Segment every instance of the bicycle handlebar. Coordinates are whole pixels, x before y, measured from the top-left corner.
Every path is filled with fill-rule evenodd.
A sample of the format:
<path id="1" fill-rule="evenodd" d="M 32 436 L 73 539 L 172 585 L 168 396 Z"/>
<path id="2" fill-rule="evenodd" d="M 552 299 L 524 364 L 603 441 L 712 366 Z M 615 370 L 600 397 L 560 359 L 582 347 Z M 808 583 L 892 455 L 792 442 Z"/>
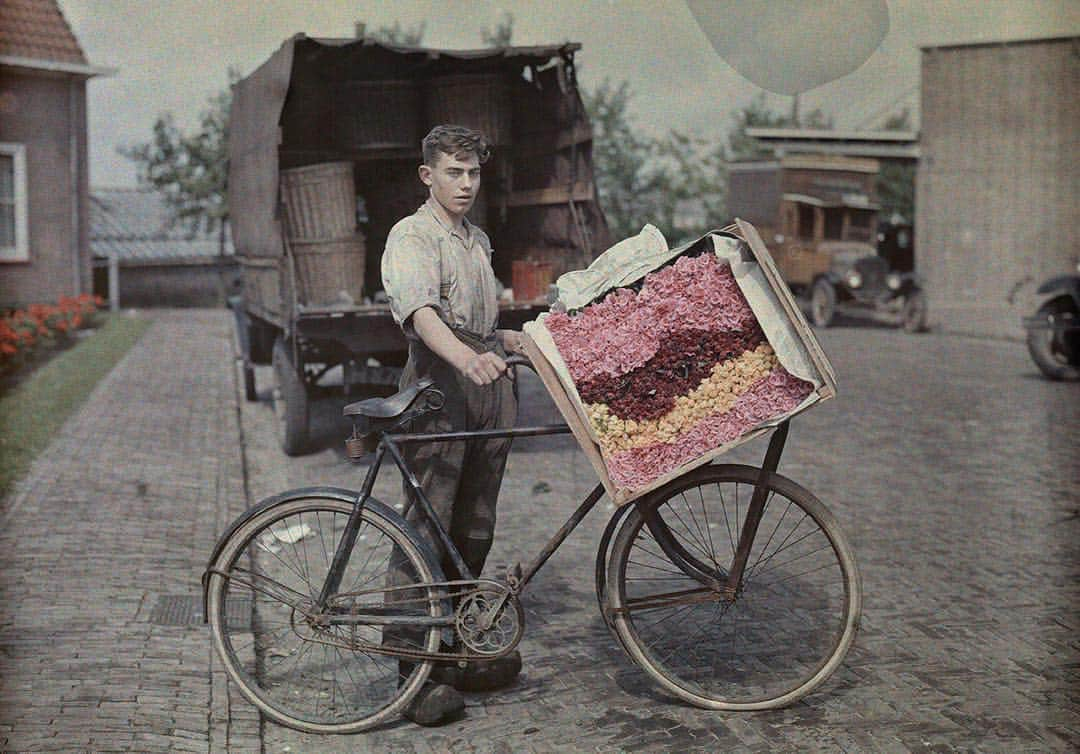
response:
<path id="1" fill-rule="evenodd" d="M 529 368 L 536 372 L 535 367 L 531 361 L 527 356 L 519 354 L 514 354 L 507 357 L 505 360 L 506 365 L 510 368 L 518 366 L 524 366 Z"/>

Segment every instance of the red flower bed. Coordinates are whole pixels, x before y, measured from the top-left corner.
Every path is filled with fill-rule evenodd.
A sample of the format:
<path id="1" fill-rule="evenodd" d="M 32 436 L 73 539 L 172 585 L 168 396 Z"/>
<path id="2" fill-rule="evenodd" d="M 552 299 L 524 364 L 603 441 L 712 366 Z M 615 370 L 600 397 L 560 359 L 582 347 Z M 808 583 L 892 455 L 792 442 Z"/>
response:
<path id="1" fill-rule="evenodd" d="M 0 373 L 8 373 L 22 366 L 40 349 L 57 345 L 74 331 L 86 325 L 91 317 L 104 302 L 101 297 L 84 294 L 77 297 L 61 297 L 56 304 L 34 304 L 22 310 L 17 310 L 0 317 Z"/>

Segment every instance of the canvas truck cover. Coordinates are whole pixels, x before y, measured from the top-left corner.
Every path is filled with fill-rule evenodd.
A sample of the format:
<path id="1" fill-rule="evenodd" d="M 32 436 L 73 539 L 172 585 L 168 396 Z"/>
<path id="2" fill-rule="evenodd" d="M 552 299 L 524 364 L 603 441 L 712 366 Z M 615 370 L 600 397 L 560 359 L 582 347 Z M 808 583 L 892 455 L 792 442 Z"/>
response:
<path id="1" fill-rule="evenodd" d="M 369 39 L 316 39 L 300 34 L 289 39 L 261 66 L 234 86 L 229 135 L 229 196 L 231 220 L 238 255 L 254 257 L 280 257 L 284 251 L 278 219 L 278 186 L 281 150 L 290 146 L 282 143 L 281 122 L 298 85 L 316 79 L 355 78 L 375 81 L 400 79 L 425 75 L 466 74 L 505 70 L 511 66 L 545 66 L 553 61 L 570 60 L 581 45 L 571 43 L 555 46 L 489 48 L 481 50 L 440 50 L 382 44 Z M 333 148 L 327 144 L 321 159 L 333 159 Z M 313 155 L 311 162 L 318 161 L 319 155 Z"/>

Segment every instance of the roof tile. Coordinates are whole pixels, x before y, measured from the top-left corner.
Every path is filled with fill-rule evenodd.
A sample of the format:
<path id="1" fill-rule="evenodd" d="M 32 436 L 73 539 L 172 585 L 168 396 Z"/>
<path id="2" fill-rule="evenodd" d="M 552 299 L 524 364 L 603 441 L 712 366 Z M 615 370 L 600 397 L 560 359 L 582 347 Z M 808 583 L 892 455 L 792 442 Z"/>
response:
<path id="1" fill-rule="evenodd" d="M 92 254 L 96 257 L 116 256 L 121 260 L 155 260 L 217 257 L 219 248 L 217 233 L 193 233 L 185 224 L 172 222 L 172 214 L 161 193 L 153 189 L 133 188 L 95 189 L 91 191 L 90 214 L 90 238 Z M 231 240 L 227 235 L 225 253 L 232 254 Z"/>
<path id="2" fill-rule="evenodd" d="M 88 64 L 85 55 L 64 16 L 56 0 L 0 0 L 0 55 L 40 59 L 65 63 Z"/>

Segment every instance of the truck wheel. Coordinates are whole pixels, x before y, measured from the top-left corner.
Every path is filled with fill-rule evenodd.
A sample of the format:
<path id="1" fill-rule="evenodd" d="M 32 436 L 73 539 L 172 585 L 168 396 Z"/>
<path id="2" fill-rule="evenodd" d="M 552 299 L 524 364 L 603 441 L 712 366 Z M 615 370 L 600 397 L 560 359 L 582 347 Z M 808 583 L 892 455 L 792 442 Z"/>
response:
<path id="1" fill-rule="evenodd" d="M 1080 379 L 1080 354 L 1076 353 L 1075 346 L 1069 349 L 1069 342 L 1063 333 L 1055 333 L 1052 327 L 1028 329 L 1027 346 L 1031 357 L 1042 373 L 1051 379 L 1072 381 Z M 1063 297 L 1047 302 L 1036 312 L 1036 316 L 1051 325 L 1053 321 L 1060 321 L 1063 316 L 1078 317 L 1069 298 Z"/>
<path id="2" fill-rule="evenodd" d="M 279 442 L 286 455 L 293 456 L 302 454 L 308 442 L 308 431 L 309 409 L 307 391 L 299 369 L 293 364 L 291 350 L 284 339 L 279 336 L 274 343 L 272 351 L 272 363 L 275 380 L 273 391 L 273 406 L 277 422 Z"/>
<path id="3" fill-rule="evenodd" d="M 831 324 L 835 313 L 836 299 L 836 293 L 832 284 L 822 277 L 814 282 L 811 292 L 810 304 L 812 321 L 815 326 L 825 328 Z"/>
<path id="4" fill-rule="evenodd" d="M 927 305 L 925 293 L 920 290 L 914 290 L 905 299 L 902 310 L 901 323 L 904 330 L 909 333 L 916 333 L 925 331 L 927 326 Z"/>

